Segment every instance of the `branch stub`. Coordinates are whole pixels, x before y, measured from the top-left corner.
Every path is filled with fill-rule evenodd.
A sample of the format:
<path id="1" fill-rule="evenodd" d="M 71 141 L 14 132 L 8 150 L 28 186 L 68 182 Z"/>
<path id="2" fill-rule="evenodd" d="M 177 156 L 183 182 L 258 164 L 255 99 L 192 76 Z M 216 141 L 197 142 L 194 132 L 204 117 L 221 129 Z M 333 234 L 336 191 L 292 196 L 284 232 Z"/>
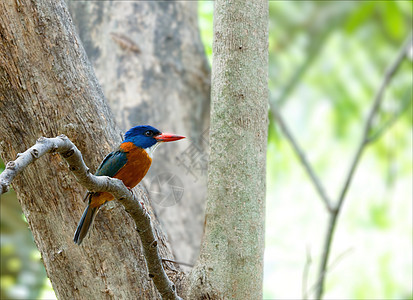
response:
<path id="1" fill-rule="evenodd" d="M 39 156 L 39 151 L 37 149 L 33 149 L 31 152 L 31 155 L 35 158 L 37 159 Z"/>
<path id="2" fill-rule="evenodd" d="M 0 194 L 3 194 L 9 191 L 9 187 L 5 182 L 1 182 L 0 185 L 1 189 L 0 190 Z"/>
<path id="3" fill-rule="evenodd" d="M 54 144 L 53 142 L 53 145 L 51 149 L 50 148 L 50 153 L 53 153 L 57 151 L 58 147 L 55 142 Z"/>
<path id="4" fill-rule="evenodd" d="M 71 149 L 68 151 L 63 153 L 62 155 L 64 158 L 68 158 L 74 154 L 74 150 L 72 149 Z"/>
<path id="5" fill-rule="evenodd" d="M 7 163 L 6 168 L 6 169 L 15 170 L 16 164 L 14 161 L 11 161 Z"/>

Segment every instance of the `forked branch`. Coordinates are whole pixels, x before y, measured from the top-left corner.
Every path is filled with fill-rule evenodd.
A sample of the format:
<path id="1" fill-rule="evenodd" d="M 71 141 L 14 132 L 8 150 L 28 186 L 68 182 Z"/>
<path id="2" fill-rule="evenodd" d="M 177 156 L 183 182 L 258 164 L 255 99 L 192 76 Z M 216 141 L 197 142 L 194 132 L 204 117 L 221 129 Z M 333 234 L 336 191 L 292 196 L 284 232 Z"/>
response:
<path id="1" fill-rule="evenodd" d="M 327 231 L 324 242 L 323 251 L 317 281 L 311 289 L 316 288 L 316 299 L 322 299 L 324 289 L 325 275 L 326 275 L 331 246 L 338 218 L 340 212 L 357 166 L 366 147 L 381 136 L 383 132 L 389 128 L 409 105 L 411 98 L 411 90 L 407 95 L 407 99 L 403 100 L 400 111 L 387 123 L 382 126 L 376 133 L 371 134 L 372 124 L 380 108 L 386 88 L 408 53 L 413 51 L 413 37 L 412 34 L 402 46 L 395 60 L 391 63 L 386 71 L 383 79 L 375 96 L 363 129 L 362 137 L 350 166 L 348 173 L 346 175 L 342 188 L 335 205 L 328 196 L 323 185 L 303 151 L 294 137 L 276 106 L 274 102 L 270 102 L 272 112 L 274 119 L 293 148 L 301 163 L 308 174 L 319 195 L 327 209 L 329 215 L 329 219 Z M 304 274 L 306 274 L 308 266 L 306 263 Z M 303 297 L 307 297 L 309 292 L 305 292 Z"/>
<path id="2" fill-rule="evenodd" d="M 149 275 L 163 299 L 182 299 L 177 295 L 175 286 L 169 279 L 164 270 L 162 264 L 162 260 L 158 252 L 157 241 L 150 217 L 132 192 L 128 190 L 121 180 L 116 179 L 104 176 L 98 176 L 92 175 L 83 160 L 81 152 L 78 149 L 66 136 L 62 135 L 55 138 L 39 138 L 35 145 L 24 152 L 18 154 L 17 160 L 7 163 L 6 168 L 0 175 L 0 195 L 8 191 L 10 185 L 13 179 L 26 168 L 29 164 L 33 162 L 38 158 L 48 153 L 58 153 L 67 161 L 69 168 L 75 176 L 78 182 L 90 191 L 110 192 L 119 201 L 134 220 L 142 243 L 143 251 L 147 264 Z"/>
<path id="3" fill-rule="evenodd" d="M 412 47 L 413 39 L 413 35 L 410 35 L 406 41 L 405 41 L 396 57 L 389 66 L 386 71 L 383 79 L 375 96 L 366 121 L 364 125 L 362 137 L 350 166 L 349 170 L 346 176 L 344 184 L 338 198 L 337 203 L 332 213 L 330 213 L 328 228 L 324 243 L 323 252 L 319 272 L 320 281 L 317 289 L 316 296 L 317 299 L 322 299 L 324 288 L 324 280 L 333 237 L 337 222 L 337 219 L 340 212 L 357 166 L 366 147 L 370 142 L 369 138 L 372 127 L 373 121 L 379 111 L 383 98 L 384 93 L 391 80 Z"/>

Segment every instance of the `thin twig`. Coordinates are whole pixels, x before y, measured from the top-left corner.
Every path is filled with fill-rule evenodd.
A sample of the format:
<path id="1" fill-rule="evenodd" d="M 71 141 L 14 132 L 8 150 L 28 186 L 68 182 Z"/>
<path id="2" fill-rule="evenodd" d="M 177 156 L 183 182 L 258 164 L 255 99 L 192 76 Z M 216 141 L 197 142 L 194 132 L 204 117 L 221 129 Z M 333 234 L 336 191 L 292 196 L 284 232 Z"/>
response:
<path id="1" fill-rule="evenodd" d="M 302 296 L 303 300 L 307 300 L 308 298 L 307 285 L 308 287 L 308 277 L 309 271 L 312 261 L 311 254 L 309 246 L 307 246 L 306 249 L 306 262 L 303 270 L 302 287 Z"/>
<path id="2" fill-rule="evenodd" d="M 314 61 L 316 61 L 317 57 L 322 51 L 321 51 L 326 42 L 327 39 L 337 23 L 335 22 L 329 26 L 322 31 L 321 34 L 313 34 L 319 38 L 312 39 L 310 44 L 307 50 L 308 55 L 306 55 L 305 61 L 297 68 L 295 69 L 294 73 L 288 81 L 277 98 L 274 102 L 276 107 L 280 107 L 285 104 L 288 98 L 291 93 L 299 83 L 301 79 Z"/>
<path id="3" fill-rule="evenodd" d="M 319 274 L 320 282 L 317 289 L 316 296 L 317 299 L 322 299 L 324 289 L 325 273 L 330 251 L 332 240 L 336 226 L 337 220 L 339 214 L 346 195 L 355 171 L 365 147 L 368 145 L 369 134 L 373 120 L 379 109 L 383 98 L 384 91 L 406 56 L 407 52 L 410 48 L 413 41 L 413 36 L 410 35 L 406 42 L 402 46 L 395 60 L 390 65 L 385 73 L 383 80 L 375 97 L 367 119 L 364 128 L 361 141 L 358 147 L 345 180 L 345 182 L 339 196 L 337 204 L 330 216 L 328 228 L 324 244 L 322 258 L 320 265 Z"/>
<path id="4" fill-rule="evenodd" d="M 294 150 L 301 163 L 304 167 L 310 177 L 311 181 L 315 187 L 319 195 L 323 201 L 328 211 L 331 212 L 333 207 L 331 203 L 332 203 L 325 190 L 321 182 L 315 173 L 313 169 L 304 152 L 298 144 L 284 121 L 282 116 L 274 106 L 274 104 L 270 103 L 271 107 L 271 111 L 275 119 L 286 138 L 288 139 Z"/>
<path id="5" fill-rule="evenodd" d="M 344 257 L 353 251 L 353 248 L 348 248 L 339 255 L 336 258 L 328 267 L 323 274 L 324 277 L 327 272 L 331 272 L 334 267 L 342 260 L 344 259 Z M 319 276 L 314 284 L 306 291 L 306 295 L 309 295 L 319 284 L 323 277 Z"/>
<path id="6" fill-rule="evenodd" d="M 41 138 L 37 140 L 36 144 L 24 152 L 19 154 L 16 160 L 8 163 L 5 170 L 0 175 L 0 195 L 7 191 L 12 180 L 20 173 L 31 163 L 38 158 L 48 153 L 58 152 L 69 164 L 69 169 L 73 172 L 78 182 L 90 191 L 110 192 L 120 202 L 135 221 L 142 244 L 143 251 L 147 264 L 149 275 L 163 299 L 181 299 L 176 293 L 175 285 L 170 281 L 166 274 L 161 262 L 162 260 L 158 252 L 157 242 L 154 230 L 152 226 L 150 216 L 135 197 L 135 195 L 128 190 L 121 180 L 104 176 L 95 176 L 90 173 L 88 168 L 84 162 L 81 153 L 75 145 L 65 136 L 63 135 L 55 138 Z"/>
<path id="7" fill-rule="evenodd" d="M 279 109 L 285 102 L 290 94 L 295 88 L 311 65 L 316 59 L 322 48 L 325 44 L 325 42 L 337 22 L 338 19 L 334 19 L 333 26 L 330 26 L 322 32 L 319 38 L 315 40 L 313 40 L 309 47 L 308 52 L 309 54 L 304 62 L 298 67 L 289 81 L 277 98 L 270 101 L 271 112 L 276 122 L 280 127 L 286 137 L 289 141 L 298 157 L 308 174 L 320 197 L 323 201 L 328 211 L 331 211 L 332 207 L 331 202 L 324 188 L 304 153 L 296 141 L 279 111 Z"/>
<path id="8" fill-rule="evenodd" d="M 379 139 L 399 118 L 407 109 L 412 103 L 412 88 L 410 88 L 406 93 L 403 98 L 401 103 L 400 108 L 391 118 L 378 129 L 377 129 L 375 133 L 370 135 L 367 140 L 368 143 L 372 143 Z"/>
<path id="9" fill-rule="evenodd" d="M 194 265 L 192 264 L 187 263 L 183 262 L 175 261 L 176 260 L 167 259 L 163 258 L 162 261 L 166 262 L 170 262 L 176 264 L 182 265 L 190 267 L 194 267 Z"/>

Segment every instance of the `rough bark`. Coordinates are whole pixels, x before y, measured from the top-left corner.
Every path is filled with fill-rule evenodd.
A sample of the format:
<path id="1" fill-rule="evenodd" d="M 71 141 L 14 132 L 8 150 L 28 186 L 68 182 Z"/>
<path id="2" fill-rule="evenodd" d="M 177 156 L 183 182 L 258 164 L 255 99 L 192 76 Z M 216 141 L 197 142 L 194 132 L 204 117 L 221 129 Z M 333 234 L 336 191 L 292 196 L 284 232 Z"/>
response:
<path id="1" fill-rule="evenodd" d="M 93 171 L 104 156 L 120 141 L 121 135 L 115 124 L 85 53 L 73 26 L 64 1 L 22 1 L 2 1 L 0 5 L 0 154 L 5 161 L 14 160 L 19 152 L 25 151 L 41 136 L 54 136 L 64 133 L 77 145 L 84 155 L 84 159 Z M 85 205 L 82 201 L 84 190 L 68 172 L 66 165 L 57 154 L 39 159 L 13 181 L 14 187 L 55 291 L 59 299 L 153 299 L 159 297 L 147 273 L 138 238 L 131 219 L 114 201 L 100 211 L 90 235 L 81 247 L 74 244 L 72 240 L 74 230 Z M 160 230 L 156 228 L 159 249 L 163 257 L 170 257 L 165 241 Z M 167 268 L 167 272 L 177 272 L 172 268 Z"/>
<path id="2" fill-rule="evenodd" d="M 59 153 L 66 161 L 70 170 L 74 175 L 79 183 L 90 191 L 103 192 L 109 192 L 123 205 L 125 209 L 135 222 L 140 238 L 144 255 L 150 276 L 163 299 L 169 299 L 174 300 L 181 299 L 176 293 L 176 289 L 174 285 L 168 277 L 162 265 L 162 258 L 158 252 L 157 241 L 152 224 L 150 216 L 142 203 L 138 201 L 138 197 L 125 186 L 121 180 L 112 178 L 105 176 L 96 176 L 91 174 L 89 169 L 84 162 L 81 152 L 78 149 L 64 134 L 56 138 L 48 138 L 42 137 L 37 140 L 36 144 L 24 152 L 19 154 L 16 160 L 8 162 L 5 169 L 0 175 L 0 195 L 7 192 L 10 185 L 14 178 L 23 172 L 27 166 L 46 154 L 50 154 Z"/>
<path id="3" fill-rule="evenodd" d="M 267 69 L 268 65 L 268 2 L 264 0 L 251 1 L 247 0 L 232 1 L 216 0 L 214 11 L 214 33 L 212 79 L 212 97 L 210 143 L 210 161 L 208 173 L 208 197 L 205 224 L 205 233 L 199 260 L 190 275 L 187 299 L 262 299 L 262 289 L 264 237 L 265 169 L 268 103 Z"/>
<path id="4" fill-rule="evenodd" d="M 157 214 L 167 232 L 177 260 L 193 263 L 198 255 L 203 227 L 206 187 L 206 145 L 200 137 L 204 131 L 208 132 L 209 118 L 210 71 L 199 34 L 197 20 L 197 3 L 182 1 L 161 2 L 157 1 L 106 1 L 102 2 L 86 1 L 69 1 L 69 7 L 80 36 L 110 105 L 120 127 L 125 130 L 134 125 L 141 124 L 150 124 L 162 130 L 180 133 L 190 138 L 190 142 L 183 142 L 158 149 L 151 169 L 144 182 L 149 192 L 155 177 L 167 173 L 177 175 L 182 182 L 184 193 L 182 199 L 175 203 L 173 198 L 161 204 L 155 196 L 152 199 Z"/>

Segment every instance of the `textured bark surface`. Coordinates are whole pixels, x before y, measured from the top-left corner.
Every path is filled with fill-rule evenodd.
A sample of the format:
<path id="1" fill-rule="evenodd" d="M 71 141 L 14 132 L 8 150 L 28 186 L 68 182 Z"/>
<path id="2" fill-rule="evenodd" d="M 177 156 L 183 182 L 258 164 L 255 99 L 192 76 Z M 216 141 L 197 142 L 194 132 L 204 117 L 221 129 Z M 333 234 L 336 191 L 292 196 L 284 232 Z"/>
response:
<path id="1" fill-rule="evenodd" d="M 164 175 L 177 176 L 182 183 L 184 190 L 183 198 L 176 203 L 172 194 L 163 203 L 155 194 L 151 198 L 158 216 L 167 232 L 177 260 L 193 263 L 198 255 L 203 227 L 206 186 L 206 145 L 200 138 L 204 130 L 208 135 L 209 115 L 210 72 L 199 34 L 197 20 L 197 2 L 188 1 L 169 2 L 149 1 L 69 1 L 69 7 L 80 36 L 117 121 L 123 130 L 138 124 L 150 124 L 162 130 L 186 135 L 189 139 L 180 143 L 176 143 L 158 148 L 150 171 L 144 180 L 145 185 L 151 194 L 156 178 Z M 162 185 L 161 190 L 167 193 L 167 185 Z"/>
<path id="2" fill-rule="evenodd" d="M 121 139 L 120 131 L 116 127 L 97 81 L 73 26 L 66 5 L 63 1 L 21 1 L 0 1 L 0 156 L 7 162 L 34 144 L 39 136 L 51 137 L 64 133 L 75 143 L 82 152 L 87 164 L 93 172 L 103 158 Z M 89 236 L 80 247 L 73 243 L 72 236 L 85 205 L 82 200 L 85 191 L 76 182 L 74 178 L 68 171 L 66 165 L 58 155 L 49 155 L 40 159 L 26 169 L 12 184 L 15 189 L 54 288 L 59 299 L 155 299 L 158 295 L 147 273 L 138 238 L 131 219 L 118 204 L 114 202 L 101 209 Z M 163 257 L 170 257 L 163 234 L 157 229 L 160 238 L 158 244 Z"/>
<path id="3" fill-rule="evenodd" d="M 190 275 L 190 285 L 187 299 L 262 299 L 263 255 L 264 251 L 265 167 L 266 156 L 268 100 L 267 72 L 268 64 L 268 2 L 264 0 L 251 1 L 247 0 L 234 1 L 216 0 L 214 11 L 214 33 L 212 83 L 211 127 L 210 138 L 210 161 L 208 173 L 208 196 L 205 225 L 205 234 L 199 260 Z"/>

